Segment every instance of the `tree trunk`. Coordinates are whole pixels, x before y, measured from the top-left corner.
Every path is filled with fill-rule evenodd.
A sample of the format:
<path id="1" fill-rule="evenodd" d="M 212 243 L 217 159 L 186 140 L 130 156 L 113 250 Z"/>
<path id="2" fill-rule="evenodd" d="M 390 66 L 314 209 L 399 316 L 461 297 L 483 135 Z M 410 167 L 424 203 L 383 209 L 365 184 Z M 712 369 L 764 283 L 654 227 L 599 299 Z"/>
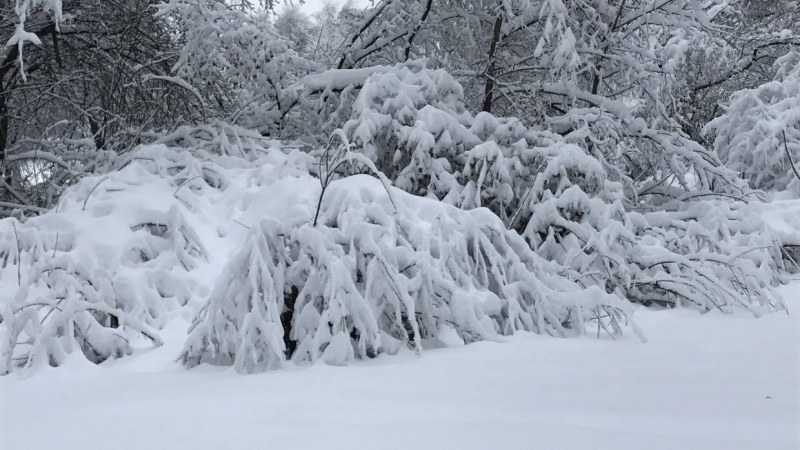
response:
<path id="1" fill-rule="evenodd" d="M 485 89 L 485 96 L 483 104 L 482 111 L 491 113 L 493 101 L 493 94 L 495 82 L 496 66 L 496 62 L 495 64 L 497 46 L 501 36 L 501 31 L 503 19 L 502 14 L 496 18 L 494 26 L 493 34 L 488 57 L 487 78 Z"/>
<path id="2" fill-rule="evenodd" d="M 410 56 L 411 47 L 414 39 L 421 28 L 427 19 L 432 7 L 433 0 L 428 0 L 423 14 L 419 22 L 415 27 L 414 30 L 409 37 L 406 44 L 404 52 L 404 61 L 408 60 Z"/>
<path id="3" fill-rule="evenodd" d="M 8 106 L 7 104 L 9 95 L 0 77 L 0 175 L 10 186 L 11 182 L 11 174 L 6 165 L 6 156 L 8 145 L 9 121 Z M 0 75 L 4 75 L 1 71 Z"/>
<path id="4" fill-rule="evenodd" d="M 5 160 L 5 156 L 7 143 L 8 127 L 9 126 L 8 115 L 6 104 L 6 100 L 7 96 L 4 92 L 0 92 L 0 166 L 2 166 Z M 0 91 L 5 90 L 0 82 Z"/>

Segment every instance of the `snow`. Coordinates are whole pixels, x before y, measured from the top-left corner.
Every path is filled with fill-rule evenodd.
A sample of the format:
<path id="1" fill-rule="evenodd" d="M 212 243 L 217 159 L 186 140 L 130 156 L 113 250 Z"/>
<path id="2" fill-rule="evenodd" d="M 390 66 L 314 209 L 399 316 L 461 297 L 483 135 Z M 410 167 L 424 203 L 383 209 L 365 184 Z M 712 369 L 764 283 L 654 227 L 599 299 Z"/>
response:
<path id="1" fill-rule="evenodd" d="M 729 105 L 723 107 L 725 112 L 704 127 L 705 133 L 716 132 L 714 146 L 722 161 L 757 188 L 768 190 L 784 190 L 796 184 L 795 173 L 791 168 L 792 159 L 790 154 L 796 154 L 800 148 L 800 135 L 795 126 L 800 118 L 800 61 L 795 53 L 790 53 L 778 59 L 775 63 L 776 78 L 753 89 L 743 89 L 732 94 Z"/>
<path id="2" fill-rule="evenodd" d="M 734 13 L 730 0 L 690 1 L 589 2 L 510 0 L 497 3 L 375 0 L 364 14 L 328 7 L 315 26 L 291 10 L 303 30 L 274 25 L 266 11 L 221 0 L 169 0 L 149 12 L 69 5 L 64 16 L 60 0 L 17 0 L 0 52 L 12 88 L 2 94 L 12 122 L 2 125 L 4 147 L 0 231 L 0 375 L 0 446 L 0 450 L 109 447 L 126 449 L 401 448 L 781 449 L 800 448 L 800 202 L 792 155 L 800 151 L 800 54 L 787 48 L 796 3 L 768 9 L 771 24 L 749 5 Z M 73 39 L 86 33 L 109 55 L 129 41 L 137 48 L 112 75 Z M 51 53 L 65 71 L 90 63 L 88 73 L 66 81 L 51 106 L 26 100 L 50 95 L 62 82 L 32 68 Z M 58 111 L 75 104 L 69 93 L 84 93 L 83 112 L 72 120 Z M 696 140 L 700 129 L 715 133 L 713 151 Z M 704 11 L 723 14 L 714 1 L 731 9 L 712 26 Z M 102 85 L 107 79 L 119 80 L 122 91 Z M 35 79 L 26 84 L 25 58 Z M 719 38 L 730 27 L 732 40 Z"/>
<path id="3" fill-rule="evenodd" d="M 0 379 L 0 448 L 17 450 L 57 448 L 61 450 L 109 447 L 116 449 L 314 449 L 318 448 L 379 449 L 461 449 L 562 448 L 680 450 L 798 449 L 800 439 L 800 280 L 781 289 L 792 315 L 776 313 L 757 319 L 742 311 L 729 316 L 716 312 L 700 315 L 690 310 L 638 310 L 636 319 L 650 340 L 645 345 L 630 335 L 619 341 L 589 338 L 563 339 L 520 333 L 506 342 L 480 342 L 460 347 L 425 351 L 420 358 L 409 352 L 343 367 L 320 365 L 300 367 L 288 364 L 285 370 L 246 376 L 206 365 L 187 371 L 174 361 L 183 343 L 187 323 L 176 319 L 160 332 L 166 345 L 96 366 L 74 356 L 62 367 L 42 370 L 29 379 L 14 374 Z"/>

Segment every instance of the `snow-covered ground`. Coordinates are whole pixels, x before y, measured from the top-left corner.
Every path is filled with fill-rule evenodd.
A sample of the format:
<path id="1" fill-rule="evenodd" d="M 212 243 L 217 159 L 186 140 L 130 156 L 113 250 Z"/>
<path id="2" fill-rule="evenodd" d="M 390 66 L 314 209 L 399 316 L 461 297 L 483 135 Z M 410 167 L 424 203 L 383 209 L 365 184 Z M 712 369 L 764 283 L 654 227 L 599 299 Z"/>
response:
<path id="1" fill-rule="evenodd" d="M 800 448 L 800 281 L 782 289 L 793 315 L 775 314 L 756 319 L 743 313 L 728 317 L 715 312 L 704 315 L 689 310 L 637 312 L 638 321 L 650 340 L 644 345 L 631 336 L 620 342 L 595 338 L 558 339 L 521 333 L 505 343 L 479 342 L 465 347 L 426 351 L 420 359 L 410 354 L 386 357 L 345 367 L 318 365 L 248 376 L 205 366 L 188 372 L 172 362 L 183 341 L 183 324 L 174 323 L 165 346 L 99 367 L 73 357 L 63 368 L 41 371 L 26 380 L 13 375 L 0 379 L 0 447 L 4 450 L 82 449 L 146 450 L 267 449 L 559 449 L 772 450 Z"/>

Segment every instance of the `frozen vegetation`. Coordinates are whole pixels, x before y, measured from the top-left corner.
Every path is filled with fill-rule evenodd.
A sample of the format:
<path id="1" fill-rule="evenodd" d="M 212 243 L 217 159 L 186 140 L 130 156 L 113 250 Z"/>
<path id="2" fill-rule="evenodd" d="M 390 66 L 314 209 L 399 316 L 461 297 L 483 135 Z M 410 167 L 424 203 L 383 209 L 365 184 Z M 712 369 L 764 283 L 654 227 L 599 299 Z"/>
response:
<path id="1" fill-rule="evenodd" d="M 519 448 L 526 441 L 545 448 L 790 449 L 800 445 L 800 324 L 797 320 L 800 247 L 800 5 L 782 0 L 380 0 L 365 9 L 327 4 L 312 19 L 290 4 L 223 0 L 0 1 L 0 186 L 0 375 L 0 444 L 10 449 L 93 448 L 100 442 L 120 448 L 336 448 L 346 441 L 352 448 Z"/>

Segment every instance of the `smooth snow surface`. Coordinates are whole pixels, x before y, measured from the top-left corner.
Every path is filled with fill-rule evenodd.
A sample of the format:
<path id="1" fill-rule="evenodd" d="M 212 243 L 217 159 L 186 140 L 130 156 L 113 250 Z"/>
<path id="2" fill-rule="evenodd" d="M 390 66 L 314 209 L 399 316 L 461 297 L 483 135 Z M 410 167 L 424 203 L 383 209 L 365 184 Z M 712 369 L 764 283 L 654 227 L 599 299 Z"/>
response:
<path id="1" fill-rule="evenodd" d="M 782 289 L 793 316 L 777 313 L 757 319 L 739 313 L 730 317 L 714 312 L 704 315 L 689 310 L 639 311 L 637 316 L 650 341 L 644 345 L 631 336 L 620 342 L 595 338 L 559 339 L 520 333 L 506 343 L 480 342 L 463 347 L 428 351 L 419 359 L 408 353 L 344 367 L 318 365 L 247 376 L 205 365 L 187 372 L 172 361 L 182 345 L 184 323 L 163 331 L 166 346 L 96 367 L 76 357 L 59 369 L 43 370 L 27 380 L 14 375 L 0 379 L 0 446 L 3 450 L 82 449 L 108 448 L 116 450 L 297 449 L 559 449 L 772 450 L 800 448 L 800 281 Z"/>

